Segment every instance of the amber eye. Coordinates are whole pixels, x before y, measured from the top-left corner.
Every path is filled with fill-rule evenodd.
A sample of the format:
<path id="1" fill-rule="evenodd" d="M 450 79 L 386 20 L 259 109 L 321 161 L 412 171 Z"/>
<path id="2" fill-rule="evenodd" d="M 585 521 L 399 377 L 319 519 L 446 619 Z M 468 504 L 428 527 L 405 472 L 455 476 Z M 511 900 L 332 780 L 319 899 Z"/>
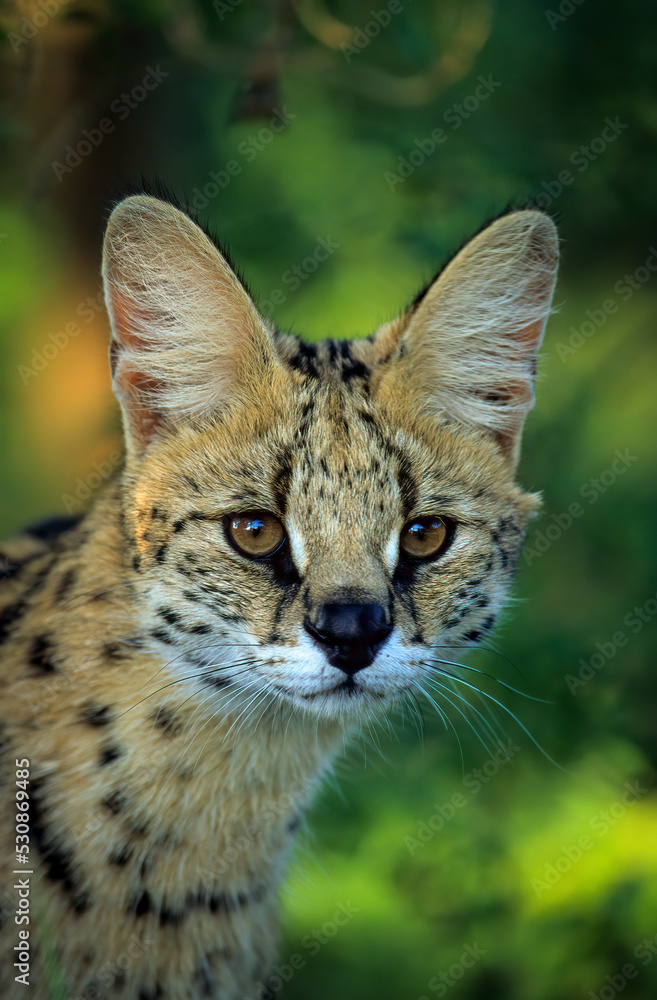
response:
<path id="1" fill-rule="evenodd" d="M 285 539 L 285 531 L 279 520 L 273 515 L 265 511 L 256 510 L 228 515 L 226 519 L 226 531 L 231 542 L 240 553 L 251 558 L 264 558 L 274 553 L 282 544 Z"/>
<path id="2" fill-rule="evenodd" d="M 427 516 L 413 519 L 407 522 L 402 530 L 400 538 L 400 545 L 402 552 L 406 555 L 416 559 L 427 559 L 435 557 L 445 549 L 450 540 L 451 532 L 449 522 L 437 516 Z"/>

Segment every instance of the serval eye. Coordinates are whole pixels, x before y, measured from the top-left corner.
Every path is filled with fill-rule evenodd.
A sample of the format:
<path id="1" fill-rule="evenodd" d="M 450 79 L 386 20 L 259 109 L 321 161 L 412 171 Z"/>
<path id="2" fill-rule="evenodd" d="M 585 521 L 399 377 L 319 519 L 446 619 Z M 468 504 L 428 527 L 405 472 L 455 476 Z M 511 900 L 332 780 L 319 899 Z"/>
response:
<path id="1" fill-rule="evenodd" d="M 256 510 L 228 515 L 226 522 L 226 528 L 229 539 L 240 554 L 252 558 L 265 558 L 277 551 L 285 540 L 285 531 L 279 520 L 273 515 L 265 511 Z"/>
<path id="2" fill-rule="evenodd" d="M 400 538 L 400 548 L 405 555 L 415 559 L 429 559 L 437 557 L 448 546 L 452 533 L 450 523 L 438 516 L 427 516 L 413 519 L 407 522 L 402 530 Z"/>

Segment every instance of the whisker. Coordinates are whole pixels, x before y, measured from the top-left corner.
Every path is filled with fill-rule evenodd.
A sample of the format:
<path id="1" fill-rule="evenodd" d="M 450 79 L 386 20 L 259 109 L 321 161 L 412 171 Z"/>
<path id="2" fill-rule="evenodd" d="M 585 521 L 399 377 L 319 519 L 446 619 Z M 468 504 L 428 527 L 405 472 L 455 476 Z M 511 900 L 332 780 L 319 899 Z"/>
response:
<path id="1" fill-rule="evenodd" d="M 511 709 L 510 709 L 488 692 L 477 688 L 464 679 L 453 674 L 444 672 L 438 668 L 438 671 L 474 691 L 479 691 L 484 697 L 488 699 L 500 708 L 504 712 L 512 718 L 546 759 L 564 773 L 571 773 L 553 759 Z"/>
<path id="2" fill-rule="evenodd" d="M 443 693 L 443 697 L 445 697 L 466 721 L 488 753 L 492 753 L 490 748 L 468 717 L 461 708 L 447 697 L 446 692 L 453 695 L 475 714 L 475 716 L 482 722 L 484 728 L 490 735 L 497 744 L 501 741 L 499 735 L 483 714 L 462 695 L 457 691 L 453 690 L 440 682 L 435 678 L 431 678 L 426 681 L 432 686 L 436 684 Z"/>
<path id="3" fill-rule="evenodd" d="M 408 692 L 408 705 L 411 716 L 413 719 L 421 745 L 424 746 L 424 721 L 418 700 L 414 693 L 415 692 Z"/>
<path id="4" fill-rule="evenodd" d="M 518 689 L 488 672 L 464 663 L 452 661 L 437 657 L 435 657 L 435 662 L 439 662 L 444 664 L 473 672 L 485 677 L 499 684 L 503 687 L 529 700 L 544 704 L 555 704 L 550 700 L 531 695 L 524 691 Z M 446 649 L 451 647 L 442 647 Z M 468 649 L 473 647 L 464 647 Z"/>
<path id="5" fill-rule="evenodd" d="M 167 683 L 162 685 L 154 691 L 146 695 L 123 712 L 116 718 L 120 718 L 132 711 L 151 698 L 156 696 L 162 692 L 186 682 L 200 679 L 200 672 L 195 673 L 175 678 Z M 254 661 L 248 660 L 239 660 L 225 666 L 229 668 L 237 666 L 242 666 L 243 664 L 252 665 Z M 168 665 L 181 657 L 176 657 L 167 664 Z M 159 669 L 153 677 L 160 673 L 162 668 Z M 142 686 L 142 690 L 149 682 Z"/>
<path id="6" fill-rule="evenodd" d="M 462 765 L 463 773 L 465 773 L 465 759 L 461 740 L 457 730 L 451 719 L 447 714 L 428 693 L 419 680 L 415 683 L 421 692 L 434 707 L 438 713 L 446 729 L 448 724 L 455 736 L 459 750 Z M 467 717 L 463 716 L 470 725 L 477 736 L 479 735 L 471 724 Z M 458 706 L 454 706 L 448 698 L 446 700 L 459 711 Z M 460 712 L 461 716 L 464 713 Z"/>

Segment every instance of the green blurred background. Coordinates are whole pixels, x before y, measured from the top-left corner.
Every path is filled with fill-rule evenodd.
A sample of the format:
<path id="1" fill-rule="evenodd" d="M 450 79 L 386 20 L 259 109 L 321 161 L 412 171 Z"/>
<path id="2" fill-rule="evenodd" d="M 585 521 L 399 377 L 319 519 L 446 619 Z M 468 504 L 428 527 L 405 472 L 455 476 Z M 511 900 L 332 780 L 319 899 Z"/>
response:
<path id="1" fill-rule="evenodd" d="M 46 1 L 0 4 L 2 103 L 0 118 L 0 353 L 1 466 L 0 525 L 3 535 L 54 511 L 77 510 L 116 463 L 119 427 L 106 364 L 107 323 L 97 298 L 100 237 L 111 200 L 142 177 L 163 182 L 226 242 L 263 308 L 281 326 L 312 338 L 366 334 L 401 308 L 456 247 L 507 204 L 533 202 L 555 214 L 563 242 L 563 268 L 541 361 L 537 408 L 528 421 L 521 467 L 521 483 L 544 494 L 544 512 L 529 532 L 511 610 L 489 649 L 474 653 L 469 663 L 543 701 L 529 700 L 490 680 L 487 689 L 519 718 L 497 711 L 510 751 L 496 762 L 455 706 L 444 702 L 461 742 L 427 704 L 421 737 L 409 714 L 356 741 L 312 811 L 285 893 L 286 933 L 280 964 L 281 998 L 408 1000 L 448 996 L 458 1000 L 604 1000 L 657 997 L 657 737 L 653 652 L 657 627 L 657 542 L 654 528 L 657 260 L 657 103 L 654 92 L 657 22 L 654 4 L 523 0 L 393 0 L 389 3 L 300 1 L 273 2 Z"/>

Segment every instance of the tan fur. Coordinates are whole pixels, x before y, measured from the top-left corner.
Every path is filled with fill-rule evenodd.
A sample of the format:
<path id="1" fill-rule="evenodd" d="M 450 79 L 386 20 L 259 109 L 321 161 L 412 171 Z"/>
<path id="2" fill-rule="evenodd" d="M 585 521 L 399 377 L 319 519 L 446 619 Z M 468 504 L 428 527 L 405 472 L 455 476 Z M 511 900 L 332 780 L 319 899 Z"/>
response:
<path id="1" fill-rule="evenodd" d="M 111 997 L 172 1000 L 257 998 L 276 954 L 278 891 L 295 828 L 318 780 L 354 722 L 423 688 L 441 651 L 472 644 L 490 629 L 505 599 L 526 523 L 536 501 L 512 481 L 520 427 L 530 401 L 531 369 L 549 307 L 556 247 L 552 223 L 539 213 L 519 213 L 498 221 L 461 253 L 413 309 L 369 340 L 311 347 L 270 331 L 209 239 L 176 209 L 142 196 L 120 204 L 109 223 L 105 256 L 106 291 L 115 342 L 115 387 L 124 411 L 127 465 L 79 523 L 46 544 L 29 538 L 11 556 L 24 561 L 0 591 L 5 802 L 1 822 L 3 859 L 14 860 L 14 758 L 29 758 L 32 778 L 33 948 L 30 998 L 47 1000 L 42 944 L 52 941 L 72 1000 Z M 328 603 L 345 600 L 385 604 L 395 628 L 388 642 L 350 687 L 309 638 L 303 623 Z M 290 542 L 271 564 L 246 559 L 230 546 L 222 519 L 231 512 L 264 509 L 280 517 Z M 396 542 L 406 521 L 437 514 L 456 524 L 452 545 L 434 562 L 407 566 Z M 10 919 L 2 932 L 0 994 L 12 1000 L 27 994 L 14 980 L 11 956 L 17 929 Z"/>

